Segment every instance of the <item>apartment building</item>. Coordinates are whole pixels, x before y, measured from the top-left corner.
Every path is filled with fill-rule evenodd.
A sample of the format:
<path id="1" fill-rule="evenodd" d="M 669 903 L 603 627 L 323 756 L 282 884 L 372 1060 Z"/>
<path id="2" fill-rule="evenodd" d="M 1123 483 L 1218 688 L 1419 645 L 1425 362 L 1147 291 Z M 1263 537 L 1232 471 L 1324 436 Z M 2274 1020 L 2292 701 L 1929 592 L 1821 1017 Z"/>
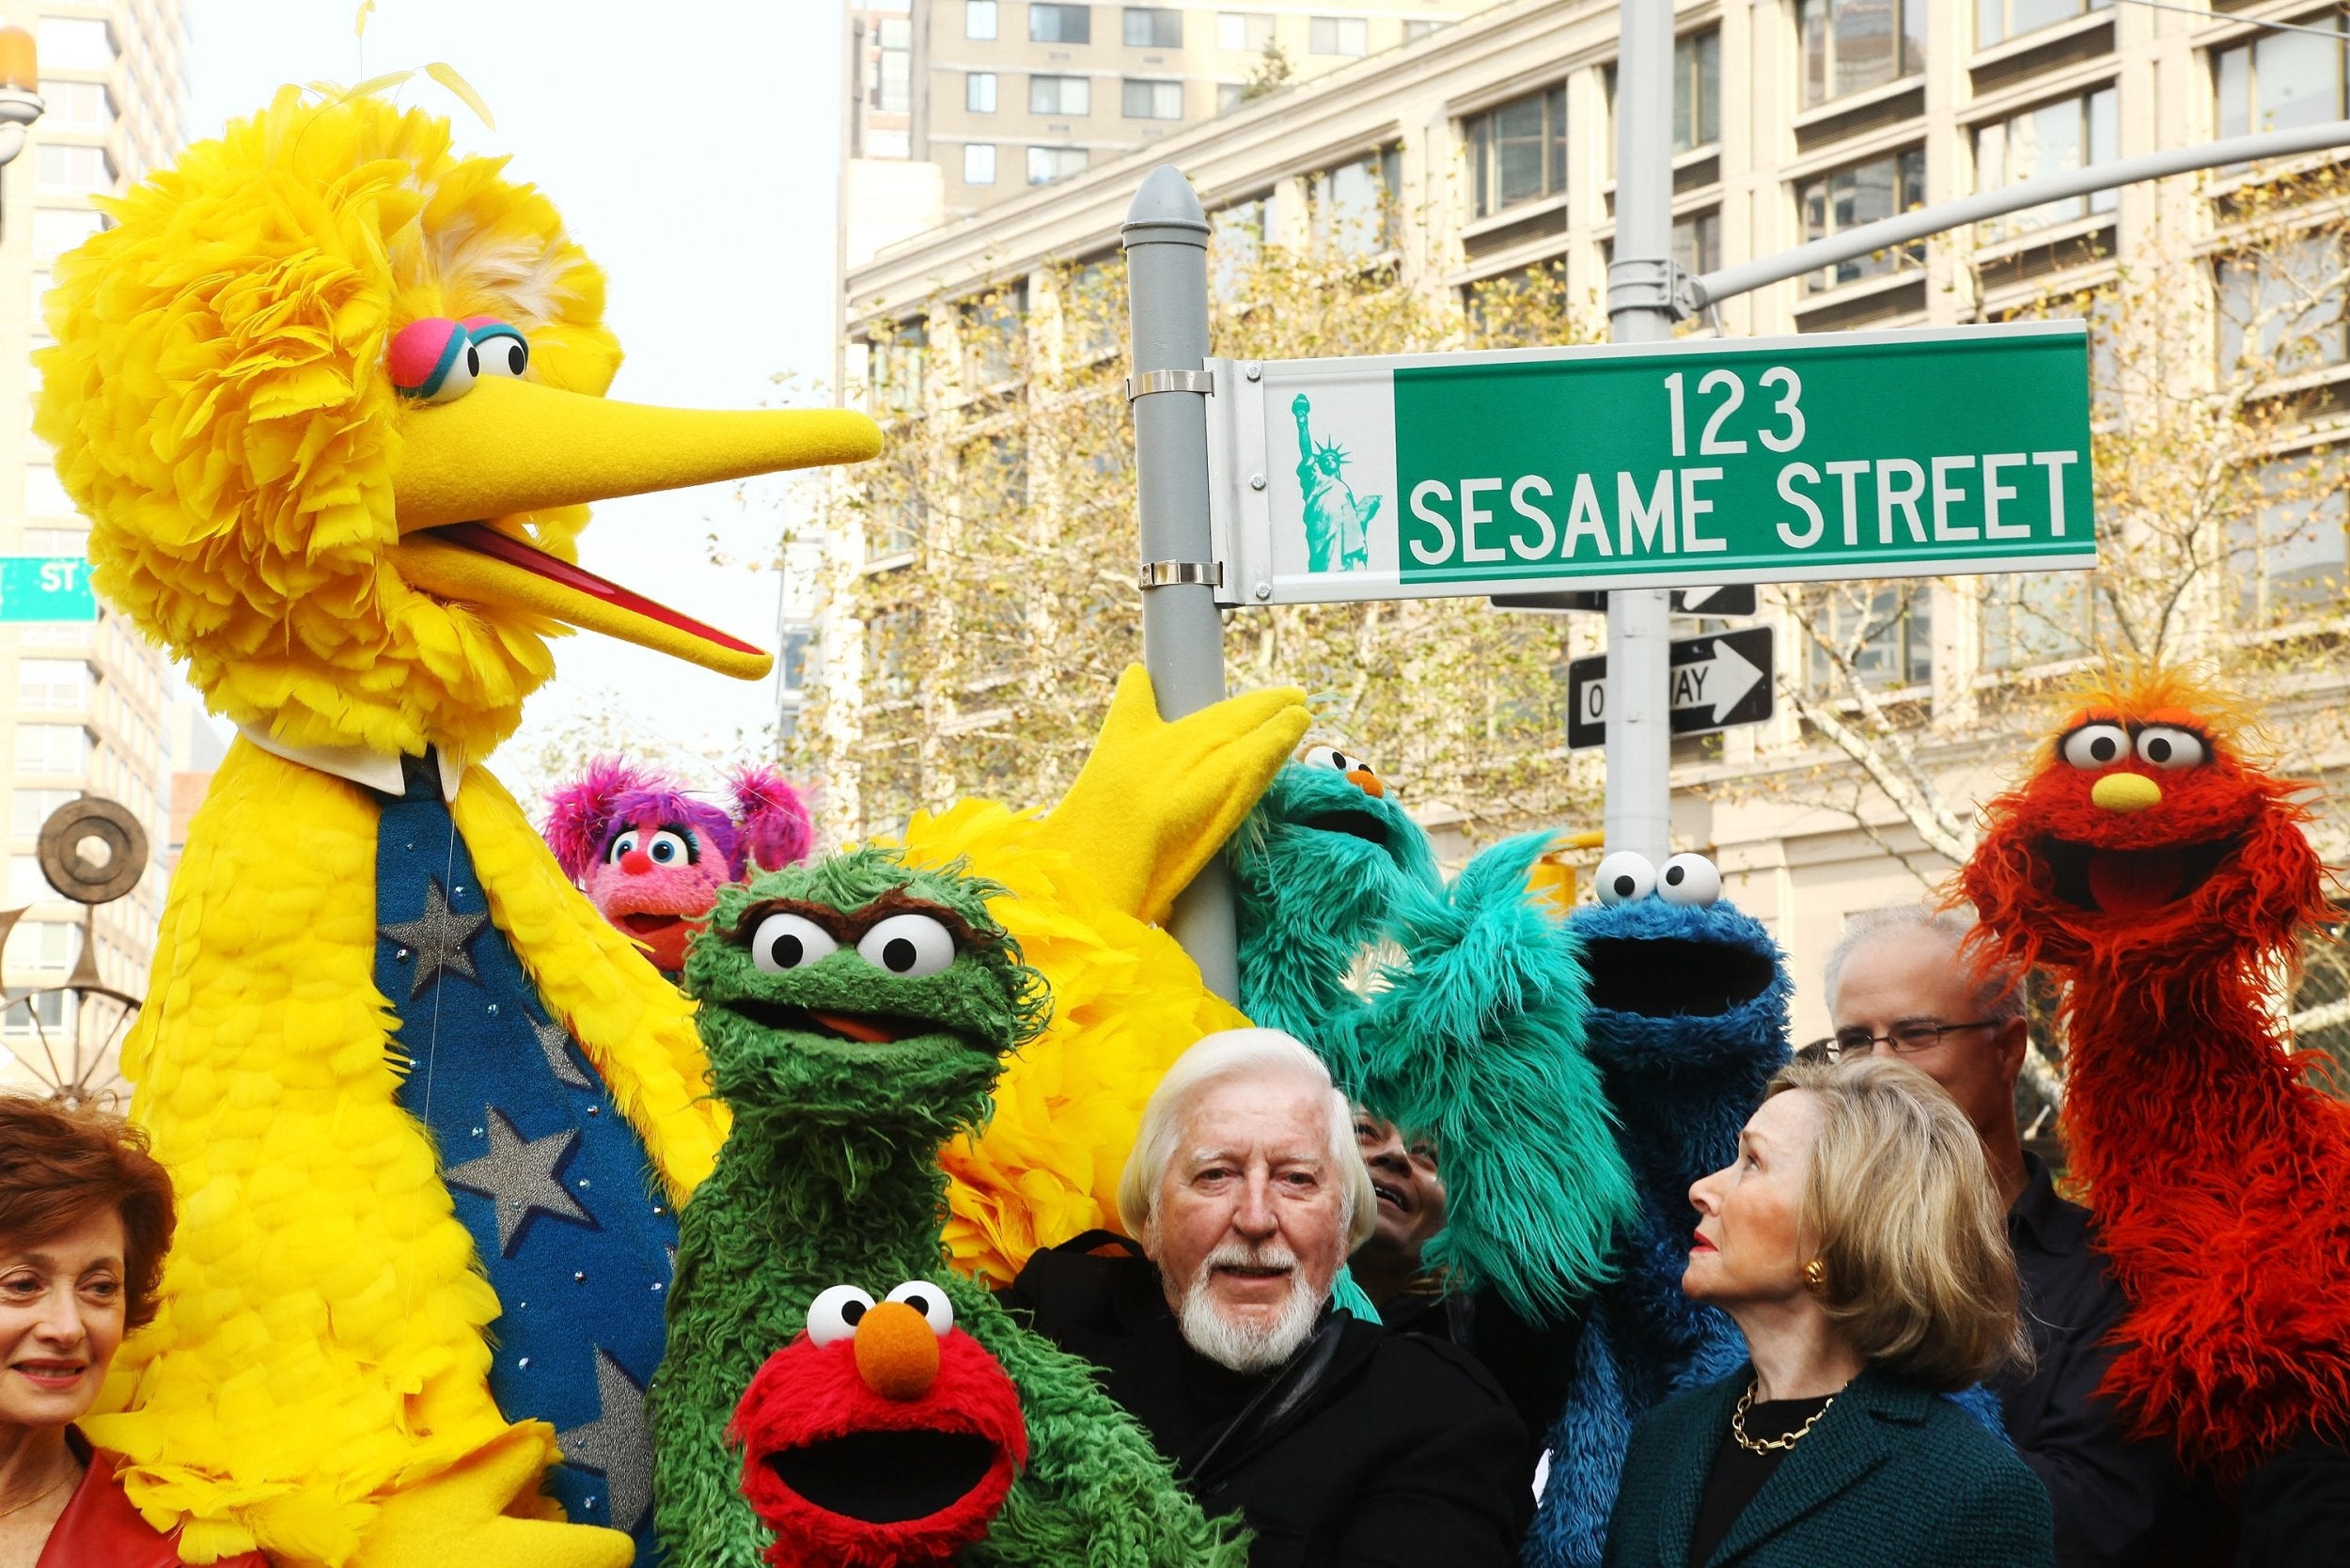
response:
<path id="1" fill-rule="evenodd" d="M 111 4 L 0 0 L 0 20 L 35 35 L 43 110 L 22 152 L 0 175 L 0 404 L 18 411 L 0 431 L 0 554 L 86 562 L 86 527 L 59 483 L 46 447 L 29 432 L 29 411 L 37 382 L 28 355 L 49 341 L 39 310 L 55 259 L 106 224 L 90 198 L 118 192 L 172 155 L 183 137 L 185 18 L 181 0 L 118 0 Z M 7 759 L 9 791 L 8 908 L 26 908 L 4 949 L 8 996 L 36 993 L 0 1013 L 0 1082 L 49 1084 L 94 1066 L 75 1052 L 110 1058 L 120 1013 L 112 1002 L 95 999 L 83 1008 L 58 990 L 82 956 L 82 906 L 57 897 L 43 879 L 35 851 L 40 824 L 59 806 L 86 792 L 119 801 L 146 825 L 152 854 L 169 839 L 168 668 L 133 626 L 102 607 L 94 620 L 0 621 L 0 690 L 14 694 Z M 96 911 L 94 963 L 103 984 L 134 996 L 143 993 L 160 919 L 164 876 L 153 869 L 131 894 Z M 111 1072 L 100 1061 L 85 1081 L 104 1082 Z"/>
<path id="2" fill-rule="evenodd" d="M 1612 242 L 1616 7 L 1611 0 L 1517 0 L 1269 96 L 882 250 L 846 273 L 842 306 L 850 377 L 875 386 L 877 415 L 908 413 L 903 358 L 973 297 L 1033 306 L 1057 270 L 1114 257 L 1119 225 L 1144 172 L 1169 162 L 1191 177 L 1212 216 L 1212 261 L 1266 243 L 1349 246 L 1424 290 L 1456 290 L 1472 311 L 1480 286 L 1512 277 L 1599 305 Z M 1673 176 L 1674 249 L 1691 272 L 1778 251 L 1910 208 L 2104 160 L 2350 114 L 2342 45 L 2262 22 L 2341 30 L 2341 12 L 2302 0 L 2262 0 L 2187 14 L 2124 0 L 1694 0 L 1677 7 Z M 1725 302 L 1694 329 L 1739 336 L 1951 324 L 2004 318 L 2060 288 L 2092 288 L 2164 254 L 2201 259 L 2205 287 L 2175 303 L 2224 356 L 2231 305 L 2258 304 L 2280 278 L 2224 259 L 2248 172 L 2222 170 L 2071 200 L 1877 255 Z M 1784 704 L 1772 723 L 1676 746 L 1675 839 L 1716 855 L 1732 897 L 1771 924 L 1808 983 L 1850 912 L 1915 898 L 1948 861 L 1882 800 L 1845 810 L 1756 784 L 1836 771 L 1837 755 Z M 2061 669 L 2084 638 L 2024 629 L 2042 581 L 1990 578 L 1939 581 L 1897 600 L 1862 634 L 1857 663 L 1877 706 L 1904 715 L 1910 748 L 1952 801 L 1981 800 L 2001 781 L 1973 727 L 2025 675 Z M 2295 679 L 2296 712 L 2339 709 L 2350 693 L 2333 632 L 2345 602 L 2341 382 L 2350 377 L 2350 317 L 2318 321 L 2294 384 L 2319 392 L 2298 423 L 2277 431 L 2274 463 L 2332 477 L 2324 493 L 2247 520 L 2221 585 L 2193 601 L 2206 645 L 2238 635 L 2243 604 L 2322 651 Z M 1812 680 L 1791 597 L 1764 595 L 1785 668 Z M 854 625 L 825 628 L 836 681 L 861 690 Z M 845 571 L 872 574 L 902 557 L 862 539 L 839 541 Z M 1825 1022 L 1815 984 L 1798 997 L 1798 1031 Z M 2344 261 L 2330 241 L 2306 266 L 2322 280 Z M 2311 758 L 2320 775 L 2339 778 L 2350 756 Z M 2343 819 L 2333 813 L 2320 830 L 2338 857 Z M 1559 766 L 1595 769 L 1596 753 L 1562 754 Z M 1578 648 L 1599 646 L 1593 619 L 1577 625 Z M 853 741 L 854 710 L 834 723 Z"/>

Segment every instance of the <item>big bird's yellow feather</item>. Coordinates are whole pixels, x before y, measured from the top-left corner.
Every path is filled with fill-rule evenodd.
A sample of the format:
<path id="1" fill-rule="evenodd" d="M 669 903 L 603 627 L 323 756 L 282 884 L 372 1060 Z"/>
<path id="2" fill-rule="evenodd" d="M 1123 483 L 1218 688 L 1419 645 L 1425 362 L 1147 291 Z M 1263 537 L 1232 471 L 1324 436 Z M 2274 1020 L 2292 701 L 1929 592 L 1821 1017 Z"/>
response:
<path id="1" fill-rule="evenodd" d="M 424 1128 L 400 1105 L 391 1005 L 374 985 L 378 804 L 371 792 L 304 757 L 478 759 L 515 729 L 523 699 L 550 675 L 557 617 L 746 674 L 764 658 L 695 623 L 557 586 L 578 578 L 528 563 L 570 561 L 589 498 L 872 455 L 879 433 L 859 415 L 736 415 L 712 434 L 675 411 L 640 411 L 598 402 L 619 360 L 602 318 L 604 283 L 541 194 L 506 179 L 502 161 L 454 153 L 446 122 L 365 96 L 318 103 L 292 89 L 110 204 L 115 225 L 57 262 L 36 423 L 91 529 L 99 590 L 187 666 L 211 706 L 244 728 L 196 817 L 170 888 L 147 1008 L 123 1055 L 133 1107 L 178 1187 L 181 1217 L 158 1321 L 126 1346 L 91 1438 L 125 1456 L 130 1497 L 197 1563 L 258 1545 L 281 1562 L 390 1568 L 589 1568 L 629 1560 L 625 1536 L 558 1522 L 537 1488 L 555 1449 L 547 1425 L 502 1417 L 484 1380 L 499 1309 Z M 472 766 L 450 805 L 490 908 L 550 1018 L 568 1026 L 676 1200 L 709 1170 L 725 1132 L 686 1004 L 572 886 L 496 780 Z M 491 315 L 527 335 L 527 379 L 476 387 L 461 420 L 398 396 L 385 367 L 386 343 L 405 322 Z M 465 567 L 463 529 L 411 548 L 404 536 L 461 520 L 507 541 Z M 530 431 L 527 454 L 500 450 L 501 429 Z M 411 583 L 403 558 L 436 564 Z"/>

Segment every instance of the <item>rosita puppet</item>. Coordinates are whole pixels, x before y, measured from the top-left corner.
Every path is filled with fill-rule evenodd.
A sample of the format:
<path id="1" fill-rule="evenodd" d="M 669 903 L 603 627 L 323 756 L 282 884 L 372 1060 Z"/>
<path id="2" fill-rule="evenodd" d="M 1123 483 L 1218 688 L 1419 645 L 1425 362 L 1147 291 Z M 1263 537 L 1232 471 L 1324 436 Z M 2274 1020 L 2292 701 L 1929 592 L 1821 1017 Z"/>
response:
<path id="1" fill-rule="evenodd" d="M 2350 1107 L 2311 1082 L 2312 1058 L 2288 1054 L 2276 1024 L 2274 982 L 2295 961 L 2297 939 L 2329 913 L 2297 786 L 2263 769 L 2241 705 L 2173 670 L 2119 672 L 2085 693 L 2026 781 L 1988 808 L 1989 830 L 1961 877 L 1990 951 L 2010 963 L 2044 966 L 2063 983 L 2069 1157 L 2129 1306 L 2106 1387 L 2138 1429 L 2165 1436 L 2224 1484 L 2296 1443 L 2350 1439 Z"/>
<path id="2" fill-rule="evenodd" d="M 605 400 L 620 351 L 603 320 L 604 282 L 543 195 L 505 176 L 501 160 L 456 154 L 447 122 L 364 95 L 319 102 L 291 88 L 115 201 L 112 226 L 57 261 L 36 425 L 91 531 L 98 590 L 187 667 L 194 685 L 240 732 L 196 817 L 165 904 L 148 1001 L 121 1054 L 133 1108 L 178 1188 L 181 1217 L 155 1323 L 125 1347 L 91 1440 L 120 1454 L 127 1495 L 195 1560 L 258 1546 L 285 1564 L 618 1568 L 650 1542 L 650 1449 L 639 1404 L 660 1355 L 675 1205 L 710 1170 L 725 1130 L 686 1002 L 581 895 L 481 759 L 514 729 L 568 623 L 749 680 L 771 667 L 766 653 L 572 565 L 588 500 L 871 456 L 879 431 L 850 412 L 680 412 Z"/>

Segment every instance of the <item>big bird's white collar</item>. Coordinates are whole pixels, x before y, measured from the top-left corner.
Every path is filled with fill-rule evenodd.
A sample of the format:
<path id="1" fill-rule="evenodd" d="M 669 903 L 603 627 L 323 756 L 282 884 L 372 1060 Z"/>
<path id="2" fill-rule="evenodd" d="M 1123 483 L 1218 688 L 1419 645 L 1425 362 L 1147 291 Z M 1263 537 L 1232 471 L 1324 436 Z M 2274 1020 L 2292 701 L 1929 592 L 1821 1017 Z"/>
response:
<path id="1" fill-rule="evenodd" d="M 362 745 L 298 746 L 275 739 L 253 725 L 238 724 L 239 732 L 256 747 L 290 762 L 331 775 L 387 795 L 398 796 L 405 792 L 400 756 L 382 753 Z M 454 802 L 465 768 L 464 760 L 444 746 L 435 751 L 445 803 Z"/>

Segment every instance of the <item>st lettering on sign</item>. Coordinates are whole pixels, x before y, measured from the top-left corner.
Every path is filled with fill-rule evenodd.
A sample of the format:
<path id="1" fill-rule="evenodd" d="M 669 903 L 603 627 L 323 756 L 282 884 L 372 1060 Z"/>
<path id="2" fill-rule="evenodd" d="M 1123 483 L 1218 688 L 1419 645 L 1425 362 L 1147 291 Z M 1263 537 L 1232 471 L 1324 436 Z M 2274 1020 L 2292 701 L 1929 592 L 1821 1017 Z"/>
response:
<path id="1" fill-rule="evenodd" d="M 1470 354 L 1218 364 L 1211 412 L 1212 510 L 1226 603 L 1247 604 L 2083 569 L 2095 563 L 2085 326 L 2060 322 Z"/>

